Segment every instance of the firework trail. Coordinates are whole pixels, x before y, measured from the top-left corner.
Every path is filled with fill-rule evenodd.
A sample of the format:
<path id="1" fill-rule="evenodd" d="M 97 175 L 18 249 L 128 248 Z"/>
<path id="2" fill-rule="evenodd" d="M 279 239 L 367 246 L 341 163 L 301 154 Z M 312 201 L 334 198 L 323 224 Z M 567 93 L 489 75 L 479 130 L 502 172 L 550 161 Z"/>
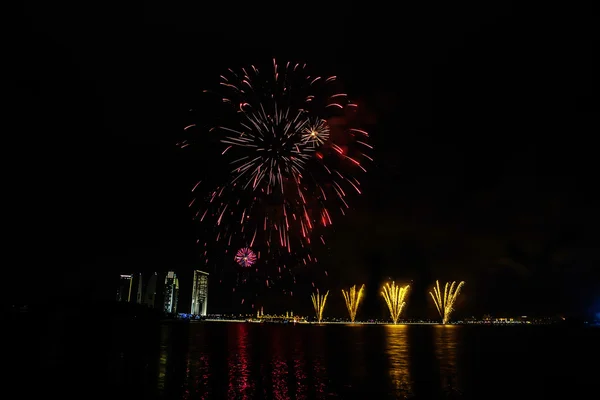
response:
<path id="1" fill-rule="evenodd" d="M 466 283 L 462 280 L 457 286 L 455 281 L 446 283 L 443 295 L 443 297 L 440 288 L 439 281 L 436 280 L 436 285 L 430 294 L 444 324 L 448 323 L 451 315 L 454 310 L 454 305 L 463 286 Z"/>
<path id="2" fill-rule="evenodd" d="M 321 295 L 319 294 L 319 290 L 317 288 L 317 292 L 315 296 L 314 292 L 311 296 L 311 297 L 316 314 L 317 319 L 318 323 L 321 323 L 324 308 L 327 298 L 329 291 L 327 291 L 325 295 Z"/>
<path id="3" fill-rule="evenodd" d="M 210 183 L 207 189 L 200 182 L 194 186 L 192 193 L 203 193 L 193 199 L 189 206 L 196 209 L 195 218 L 208 228 L 215 241 L 205 241 L 204 260 L 208 262 L 208 248 L 215 248 L 226 253 L 230 248 L 255 247 L 258 255 L 267 265 L 269 258 L 278 275 L 291 264 L 306 265 L 317 261 L 311 254 L 311 245 L 315 242 L 324 243 L 323 235 L 314 241 L 316 227 L 321 229 L 332 224 L 336 213 L 344 215 L 349 207 L 350 194 L 363 192 L 357 176 L 365 172 L 364 162 L 372 159 L 366 153 L 372 148 L 368 143 L 368 132 L 354 127 L 357 105 L 349 100 L 347 94 L 341 91 L 336 76 L 322 77 L 309 73 L 306 64 L 286 63 L 280 66 L 274 59 L 272 64 L 263 68 L 252 66 L 236 71 L 229 69 L 220 78 L 218 91 L 206 91 L 224 108 L 218 117 L 224 121 L 207 131 L 221 143 L 223 156 L 229 166 L 221 183 Z M 190 134 L 197 133 L 199 128 L 194 123 L 183 129 Z M 190 138 L 178 144 L 182 149 L 190 146 Z"/>
<path id="4" fill-rule="evenodd" d="M 342 291 L 349 314 L 351 322 L 354 324 L 359 304 L 362 299 L 364 287 L 364 283 L 357 292 L 356 285 L 351 287 L 348 292 L 342 289 Z"/>
<path id="5" fill-rule="evenodd" d="M 396 324 L 406 304 L 405 299 L 408 292 L 410 288 L 410 284 L 404 287 L 394 284 L 396 283 L 392 281 L 391 286 L 388 282 L 384 287 L 382 293 L 381 293 L 389 309 L 392 320 L 394 324 Z"/>

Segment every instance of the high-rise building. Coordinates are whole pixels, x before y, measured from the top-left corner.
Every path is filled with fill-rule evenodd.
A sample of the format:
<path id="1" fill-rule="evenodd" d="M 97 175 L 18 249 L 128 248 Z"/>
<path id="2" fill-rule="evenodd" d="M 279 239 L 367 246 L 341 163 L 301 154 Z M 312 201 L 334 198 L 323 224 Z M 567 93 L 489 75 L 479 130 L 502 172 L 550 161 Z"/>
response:
<path id="1" fill-rule="evenodd" d="M 165 278 L 164 301 L 164 308 L 163 308 L 166 313 L 177 313 L 177 300 L 178 296 L 179 282 L 177 276 L 174 271 L 169 271 Z"/>
<path id="2" fill-rule="evenodd" d="M 142 303 L 143 285 L 142 273 L 139 273 L 138 276 L 138 286 L 136 298 L 136 302 L 137 304 L 141 304 Z"/>
<path id="3" fill-rule="evenodd" d="M 144 304 L 145 304 L 150 307 L 155 307 L 156 292 L 157 280 L 157 274 L 156 272 L 152 275 L 151 275 L 148 281 L 144 300 Z"/>
<path id="4" fill-rule="evenodd" d="M 209 273 L 195 269 L 193 277 L 192 299 L 191 308 L 191 313 L 196 315 L 207 316 L 207 303 L 208 283 L 208 279 Z"/>
<path id="5" fill-rule="evenodd" d="M 116 300 L 120 302 L 127 302 L 131 301 L 131 295 L 133 280 L 133 274 L 121 274 L 116 296 Z"/>

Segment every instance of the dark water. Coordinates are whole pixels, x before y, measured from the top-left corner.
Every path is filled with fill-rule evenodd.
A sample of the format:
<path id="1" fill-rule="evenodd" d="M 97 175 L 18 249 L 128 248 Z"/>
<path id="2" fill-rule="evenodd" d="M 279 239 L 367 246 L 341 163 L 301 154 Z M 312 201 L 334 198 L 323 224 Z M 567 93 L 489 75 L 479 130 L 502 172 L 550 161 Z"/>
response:
<path id="1" fill-rule="evenodd" d="M 425 326 L 266 325 L 237 323 L 171 323 L 152 328 L 123 329 L 116 323 L 108 333 L 89 326 L 79 331 L 45 336 L 37 351 L 42 361 L 34 367 L 32 360 L 21 362 L 32 366 L 26 380 L 30 386 L 40 385 L 46 395 L 57 394 L 72 398 L 97 398 L 232 399 L 258 399 L 393 398 L 442 399 L 462 391 L 462 398 L 479 399 L 534 399 L 567 396 L 571 398 L 586 398 L 597 390 L 600 329 L 543 327 Z"/>

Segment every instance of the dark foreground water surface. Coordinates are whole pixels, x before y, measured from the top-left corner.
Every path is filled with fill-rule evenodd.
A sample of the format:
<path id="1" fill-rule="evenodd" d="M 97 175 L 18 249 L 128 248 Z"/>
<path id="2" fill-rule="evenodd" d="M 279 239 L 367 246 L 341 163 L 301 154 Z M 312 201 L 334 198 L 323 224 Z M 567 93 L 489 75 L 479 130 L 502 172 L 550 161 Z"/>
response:
<path id="1" fill-rule="evenodd" d="M 500 399 L 587 398 L 598 391 L 598 349 L 600 341 L 600 329 L 538 326 L 506 327 L 407 325 L 392 326 L 376 325 L 326 325 L 270 325 L 243 323 L 176 323 L 128 328 L 115 322 L 108 332 L 86 323 L 85 328 L 67 327 L 64 332 L 46 333 L 21 364 L 29 368 L 22 394 L 34 389 L 48 396 L 59 395 L 70 398 L 258 399 L 395 398 L 438 399 L 462 392 L 462 398 L 481 399 Z"/>

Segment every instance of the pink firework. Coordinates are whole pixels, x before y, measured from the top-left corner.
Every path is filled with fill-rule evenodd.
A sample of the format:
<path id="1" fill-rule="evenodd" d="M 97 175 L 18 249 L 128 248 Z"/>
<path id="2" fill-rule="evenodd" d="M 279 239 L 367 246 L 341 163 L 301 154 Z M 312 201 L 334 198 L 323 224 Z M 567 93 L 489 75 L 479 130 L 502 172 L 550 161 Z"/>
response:
<path id="1" fill-rule="evenodd" d="M 257 257 L 255 253 L 249 248 L 241 248 L 236 254 L 234 258 L 237 263 L 241 266 L 245 268 L 249 267 L 256 263 Z"/>

